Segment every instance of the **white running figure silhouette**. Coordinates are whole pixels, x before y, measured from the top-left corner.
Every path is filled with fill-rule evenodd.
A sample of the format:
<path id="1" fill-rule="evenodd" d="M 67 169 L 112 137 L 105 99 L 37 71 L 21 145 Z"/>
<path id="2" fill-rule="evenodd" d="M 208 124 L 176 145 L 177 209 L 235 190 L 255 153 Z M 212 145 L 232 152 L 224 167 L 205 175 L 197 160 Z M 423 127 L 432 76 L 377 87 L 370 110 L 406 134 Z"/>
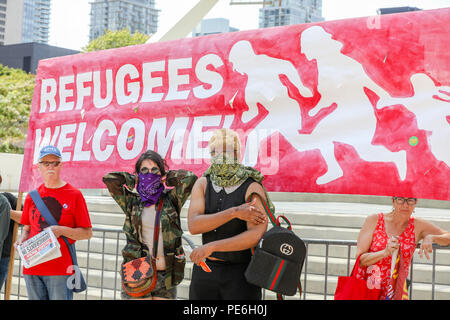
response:
<path id="1" fill-rule="evenodd" d="M 407 109 L 415 114 L 418 128 L 429 131 L 432 134 L 428 136 L 428 142 L 431 151 L 437 159 L 444 162 L 450 167 L 450 149 L 449 145 L 450 133 L 450 125 L 445 117 L 450 116 L 450 87 L 446 86 L 435 86 L 434 81 L 427 75 L 422 73 L 412 74 L 410 80 L 414 90 L 413 96 L 404 98 L 394 98 L 380 99 L 377 104 L 377 108 L 381 108 L 384 106 L 403 104 Z M 441 99 L 433 98 L 434 95 Z"/>
<path id="2" fill-rule="evenodd" d="M 319 26 L 313 26 L 303 31 L 301 35 L 301 50 L 309 60 L 316 60 L 318 72 L 318 91 L 321 95 L 321 99 L 315 107 L 308 112 L 310 116 L 317 114 L 320 109 L 330 106 L 333 102 L 337 104 L 337 108 L 321 120 L 310 135 L 302 135 L 297 145 L 301 145 L 300 151 L 318 148 L 327 164 L 327 172 L 316 179 L 316 184 L 325 184 L 343 176 L 343 171 L 335 157 L 334 150 L 334 142 L 340 142 L 353 146 L 361 159 L 371 162 L 392 162 L 396 165 L 400 180 L 405 180 L 407 171 L 406 151 L 391 152 L 386 147 L 372 144 L 377 124 L 377 119 L 372 105 L 363 89 L 368 88 L 384 99 L 390 98 L 389 94 L 369 77 L 359 62 L 341 53 L 342 43 L 332 39 L 332 35 Z"/>
<path id="3" fill-rule="evenodd" d="M 233 64 L 233 68 L 248 76 L 245 98 L 250 110 L 243 113 L 242 120 L 245 122 L 257 115 L 257 103 L 262 104 L 268 111 L 268 115 L 255 127 L 254 131 L 262 129 L 273 129 L 278 126 L 277 130 L 299 151 L 319 149 L 328 167 L 326 172 L 316 180 L 317 185 L 328 183 L 343 176 L 343 172 L 334 155 L 334 142 L 342 142 L 354 147 L 361 159 L 366 161 L 393 162 L 396 166 L 401 180 L 406 179 L 407 164 L 405 151 L 393 152 L 384 147 L 372 144 L 377 122 L 373 107 L 364 91 L 365 86 L 386 100 L 391 97 L 384 90 L 368 77 L 360 63 L 340 52 L 342 44 L 331 37 L 322 27 L 314 26 L 303 31 L 301 38 L 301 47 L 308 60 L 316 59 L 318 71 L 318 90 L 321 95 L 320 101 L 308 114 L 315 115 L 320 109 L 336 103 L 337 108 L 321 120 L 311 134 L 302 134 L 297 131 L 301 129 L 301 116 L 300 107 L 297 102 L 289 97 L 287 89 L 279 79 L 279 74 L 285 74 L 299 90 L 300 94 L 306 97 L 312 96 L 312 92 L 299 81 L 297 72 L 293 75 L 294 66 L 290 62 L 260 54 L 256 55 L 248 41 L 239 41 L 232 48 L 229 59 Z M 248 142 L 245 159 L 250 159 Z M 256 161 L 249 161 L 249 165 L 254 165 Z M 259 136 L 258 145 L 264 137 Z"/>
<path id="4" fill-rule="evenodd" d="M 245 100 L 250 110 L 243 112 L 241 120 L 246 123 L 258 115 L 258 109 L 257 102 L 267 108 L 268 114 L 251 132 L 256 135 L 256 150 L 247 142 L 244 157 L 244 163 L 251 166 L 256 164 L 261 141 L 271 135 L 275 127 L 292 145 L 296 142 L 291 140 L 300 134 L 298 132 L 302 126 L 301 110 L 297 101 L 289 97 L 287 87 L 283 85 L 279 77 L 281 75 L 286 75 L 289 80 L 298 88 L 300 93 L 306 97 L 312 97 L 313 93 L 306 87 L 303 84 L 294 65 L 290 61 L 275 58 L 262 54 L 256 55 L 249 41 L 238 41 L 231 49 L 229 55 L 229 60 L 233 65 L 233 70 L 242 74 L 246 74 L 248 78 L 245 90 Z M 277 73 L 270 72 L 277 69 Z"/>

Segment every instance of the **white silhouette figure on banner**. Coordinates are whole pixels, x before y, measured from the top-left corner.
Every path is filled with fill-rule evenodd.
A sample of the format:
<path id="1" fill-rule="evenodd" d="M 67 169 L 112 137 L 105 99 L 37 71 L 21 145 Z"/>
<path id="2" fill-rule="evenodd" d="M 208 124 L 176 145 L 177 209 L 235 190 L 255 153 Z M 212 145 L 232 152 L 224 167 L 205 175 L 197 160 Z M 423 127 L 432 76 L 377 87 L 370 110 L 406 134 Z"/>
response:
<path id="1" fill-rule="evenodd" d="M 415 114 L 417 123 L 419 129 L 430 131 L 431 135 L 428 138 L 429 147 L 431 151 L 437 159 L 444 162 L 450 167 L 450 125 L 445 117 L 450 116 L 450 87 L 446 86 L 442 86 L 436 87 L 433 81 L 428 75 L 422 73 L 418 73 L 411 76 L 411 81 L 414 91 L 414 95 L 406 98 L 394 98 L 380 99 L 377 104 L 377 109 L 386 106 L 400 104 L 404 105 L 407 109 Z M 433 98 L 434 94 L 437 98 Z"/>
<path id="2" fill-rule="evenodd" d="M 384 98 L 389 97 L 385 90 L 370 79 L 359 62 L 341 53 L 342 43 L 333 39 L 322 27 L 314 26 L 303 31 L 301 35 L 301 49 L 309 61 L 316 59 L 318 72 L 318 91 L 321 95 L 321 99 L 315 107 L 309 111 L 309 115 L 316 115 L 321 108 L 328 107 L 333 103 L 337 103 L 337 108 L 320 121 L 311 134 L 301 136 L 300 142 L 295 145 L 301 145 L 300 151 L 318 148 L 327 164 L 327 172 L 316 180 L 317 184 L 324 184 L 343 176 L 343 172 L 335 157 L 334 150 L 334 142 L 346 143 L 354 147 L 361 159 L 372 162 L 395 162 L 401 181 L 405 179 L 407 170 L 406 151 L 391 152 L 385 147 L 372 144 L 377 124 L 377 119 L 372 105 L 364 91 L 365 87 L 373 91 L 379 96 Z"/>
<path id="3" fill-rule="evenodd" d="M 249 41 L 239 41 L 233 45 L 230 51 L 229 60 L 233 65 L 233 69 L 242 74 L 246 74 L 248 78 L 245 90 L 245 100 L 250 110 L 243 112 L 241 120 L 246 123 L 253 119 L 258 113 L 258 108 L 257 103 L 259 103 L 267 109 L 268 114 L 252 131 L 256 136 L 256 149 L 247 142 L 244 157 L 244 162 L 248 165 L 254 166 L 257 161 L 258 152 L 261 141 L 273 133 L 273 129 L 278 126 L 277 130 L 292 144 L 295 144 L 295 140 L 291 140 L 300 134 L 298 132 L 302 126 L 301 109 L 297 101 L 289 97 L 287 88 L 280 80 L 280 75 L 284 75 L 298 88 L 300 93 L 306 97 L 312 97 L 313 93 L 306 87 L 303 84 L 294 65 L 290 61 L 275 58 L 262 54 L 256 55 Z M 273 73 L 274 69 L 278 72 Z"/>
<path id="4" fill-rule="evenodd" d="M 359 62 L 341 53 L 342 44 L 331 37 L 322 27 L 314 26 L 303 31 L 301 38 L 301 50 L 309 60 L 316 59 L 318 74 L 318 90 L 321 95 L 320 101 L 308 114 L 315 115 L 321 109 L 336 102 L 337 108 L 322 119 L 310 134 L 301 134 L 301 115 L 299 103 L 288 96 L 287 89 L 278 78 L 285 73 L 303 96 L 310 97 L 312 92 L 302 84 L 292 63 L 261 54 L 256 56 L 249 41 L 239 41 L 233 46 L 229 58 L 234 68 L 248 76 L 245 98 L 250 110 L 243 114 L 242 121 L 247 121 L 257 115 L 257 103 L 261 103 L 268 111 L 268 115 L 255 127 L 254 132 L 263 129 L 268 132 L 275 127 L 298 151 L 319 149 L 328 167 L 326 172 L 316 180 L 317 184 L 325 184 L 343 176 L 343 171 L 336 159 L 334 152 L 334 142 L 342 142 L 354 147 L 361 159 L 373 162 L 393 162 L 396 166 L 401 180 L 405 179 L 407 170 L 406 151 L 392 152 L 385 147 L 372 144 L 377 122 L 373 107 L 364 91 L 364 87 L 368 88 L 384 99 L 390 98 L 386 91 L 369 78 Z M 249 142 L 247 143 L 244 161 L 251 159 Z M 259 135 L 257 145 L 267 136 Z M 247 163 L 252 166 L 256 163 L 256 159 Z"/>

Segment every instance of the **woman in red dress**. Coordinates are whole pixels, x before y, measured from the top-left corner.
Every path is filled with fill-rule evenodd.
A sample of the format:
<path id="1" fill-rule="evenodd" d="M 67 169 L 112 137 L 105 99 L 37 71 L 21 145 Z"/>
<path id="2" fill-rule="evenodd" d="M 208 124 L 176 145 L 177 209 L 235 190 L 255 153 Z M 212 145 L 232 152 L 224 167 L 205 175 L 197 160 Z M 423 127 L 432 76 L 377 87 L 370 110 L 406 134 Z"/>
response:
<path id="1" fill-rule="evenodd" d="M 367 279 L 367 285 L 371 288 L 381 289 L 380 300 L 395 300 L 408 299 L 406 287 L 406 282 L 412 257 L 418 243 L 422 241 L 419 251 L 420 258 L 424 253 L 428 260 L 432 249 L 432 244 L 450 245 L 450 233 L 445 231 L 429 222 L 419 218 L 411 217 L 417 202 L 417 198 L 392 197 L 393 211 L 389 213 L 381 213 L 368 216 L 365 221 L 359 233 L 357 245 L 357 257 L 361 255 L 357 276 L 361 279 Z"/>

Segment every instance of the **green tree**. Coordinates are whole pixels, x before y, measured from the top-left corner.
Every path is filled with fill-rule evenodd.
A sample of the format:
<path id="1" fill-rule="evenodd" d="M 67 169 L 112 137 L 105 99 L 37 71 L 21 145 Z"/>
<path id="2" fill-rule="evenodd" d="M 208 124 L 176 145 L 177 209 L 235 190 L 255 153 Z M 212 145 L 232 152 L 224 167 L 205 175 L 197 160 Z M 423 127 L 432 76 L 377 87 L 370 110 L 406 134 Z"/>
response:
<path id="1" fill-rule="evenodd" d="M 33 94 L 35 83 L 35 75 L 26 73 L 20 69 L 9 68 L 0 64 L 0 152 L 23 153 L 28 125 Z M 108 30 L 105 34 L 95 39 L 82 49 L 85 52 L 109 49 L 145 43 L 150 36 L 137 32 L 131 34 L 128 28 L 117 31 L 112 31 Z"/>
<path id="2" fill-rule="evenodd" d="M 24 149 L 24 141 L 28 126 L 28 122 L 35 83 L 35 75 L 26 73 L 20 69 L 9 68 L 0 64 L 0 152 L 6 152 L 23 153 Z"/>
<path id="3" fill-rule="evenodd" d="M 106 30 L 105 34 L 91 41 L 87 46 L 82 48 L 82 52 L 90 52 L 100 50 L 123 47 L 133 45 L 140 44 L 144 44 L 148 40 L 150 36 L 137 32 L 131 34 L 129 29 L 125 29 L 116 31 Z"/>

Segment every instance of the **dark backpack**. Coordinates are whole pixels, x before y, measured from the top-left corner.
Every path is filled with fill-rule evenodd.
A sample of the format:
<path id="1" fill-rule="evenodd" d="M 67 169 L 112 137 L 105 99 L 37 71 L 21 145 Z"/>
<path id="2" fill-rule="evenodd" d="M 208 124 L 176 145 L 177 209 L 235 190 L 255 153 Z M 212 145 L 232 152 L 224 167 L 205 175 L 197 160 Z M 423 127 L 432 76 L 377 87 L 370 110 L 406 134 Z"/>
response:
<path id="1" fill-rule="evenodd" d="M 288 219 L 280 215 L 276 220 L 274 215 L 259 194 L 253 193 L 249 198 L 250 200 L 254 194 L 259 196 L 272 223 L 273 227 L 265 233 L 258 244 L 254 249 L 252 258 L 246 270 L 245 275 L 247 282 L 266 289 L 276 292 L 279 299 L 283 299 L 280 295 L 294 296 L 298 288 L 301 295 L 300 277 L 306 255 L 306 247 L 304 243 L 291 229 L 291 225 Z M 280 217 L 288 223 L 288 228 L 285 228 L 280 225 Z"/>

